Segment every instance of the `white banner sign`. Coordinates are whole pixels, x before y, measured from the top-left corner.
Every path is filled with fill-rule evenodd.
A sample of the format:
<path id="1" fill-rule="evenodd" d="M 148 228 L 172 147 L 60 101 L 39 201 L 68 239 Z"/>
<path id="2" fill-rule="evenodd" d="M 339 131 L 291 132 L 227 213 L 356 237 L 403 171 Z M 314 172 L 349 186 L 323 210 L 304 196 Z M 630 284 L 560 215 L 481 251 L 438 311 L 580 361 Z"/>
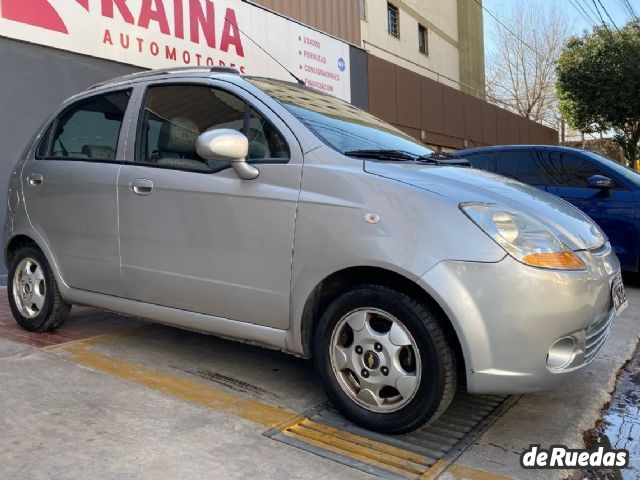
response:
<path id="1" fill-rule="evenodd" d="M 236 68 L 245 74 L 272 77 L 287 80 L 293 80 L 278 64 L 256 46 L 256 42 L 311 87 L 350 101 L 349 45 L 343 42 L 240 0 L 0 0 L 0 35 L 11 38 L 147 68 L 159 68 L 175 66 L 228 66 Z"/>

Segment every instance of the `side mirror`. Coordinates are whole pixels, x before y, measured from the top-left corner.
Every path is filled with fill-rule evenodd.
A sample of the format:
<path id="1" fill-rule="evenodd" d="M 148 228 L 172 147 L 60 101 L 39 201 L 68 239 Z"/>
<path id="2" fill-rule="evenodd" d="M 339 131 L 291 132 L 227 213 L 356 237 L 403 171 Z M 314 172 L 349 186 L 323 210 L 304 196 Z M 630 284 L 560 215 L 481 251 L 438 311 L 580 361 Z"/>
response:
<path id="1" fill-rule="evenodd" d="M 603 190 L 607 190 L 613 188 L 615 185 L 614 181 L 610 178 L 602 175 L 593 175 L 587 179 L 587 187 L 591 188 Z"/>
<path id="2" fill-rule="evenodd" d="M 259 171 L 255 166 L 248 164 L 246 160 L 248 155 L 249 147 L 249 142 L 247 137 L 242 133 L 232 129 L 215 129 L 202 133 L 198 138 L 196 144 L 196 152 L 203 158 L 209 160 L 228 161 L 239 177 L 244 180 L 253 180 L 259 176 Z"/>

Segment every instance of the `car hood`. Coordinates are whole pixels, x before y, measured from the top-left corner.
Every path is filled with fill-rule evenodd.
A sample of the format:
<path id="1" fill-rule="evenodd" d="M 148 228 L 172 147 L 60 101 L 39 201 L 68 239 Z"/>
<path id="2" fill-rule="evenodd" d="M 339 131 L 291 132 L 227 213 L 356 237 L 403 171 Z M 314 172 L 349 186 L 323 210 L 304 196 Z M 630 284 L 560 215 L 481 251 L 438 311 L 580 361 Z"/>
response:
<path id="1" fill-rule="evenodd" d="M 364 161 L 364 168 L 366 172 L 401 182 L 448 198 L 458 203 L 471 202 L 498 204 L 527 214 L 537 219 L 547 226 L 563 243 L 573 250 L 589 250 L 601 247 L 606 241 L 606 237 L 599 227 L 583 213 L 571 204 L 551 194 L 509 178 L 471 168 L 436 166 L 404 162 Z"/>

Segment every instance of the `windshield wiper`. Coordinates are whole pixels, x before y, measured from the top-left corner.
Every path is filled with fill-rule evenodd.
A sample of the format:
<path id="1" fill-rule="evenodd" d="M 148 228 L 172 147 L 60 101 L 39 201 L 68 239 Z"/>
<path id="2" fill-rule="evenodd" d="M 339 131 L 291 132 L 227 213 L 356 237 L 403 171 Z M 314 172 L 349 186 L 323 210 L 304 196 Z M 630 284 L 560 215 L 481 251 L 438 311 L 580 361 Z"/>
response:
<path id="1" fill-rule="evenodd" d="M 384 160 L 415 161 L 419 156 L 399 150 L 387 150 L 381 149 L 379 150 L 355 150 L 344 152 L 344 155 L 351 157 L 377 159 Z"/>
<path id="2" fill-rule="evenodd" d="M 447 166 L 471 166 L 471 163 L 467 159 L 459 157 L 452 153 L 435 152 L 428 155 L 422 156 L 417 158 L 417 161 L 436 165 Z"/>
<path id="3" fill-rule="evenodd" d="M 399 161 L 410 161 L 431 164 L 441 166 L 471 166 L 470 162 L 466 159 L 459 157 L 452 153 L 433 152 L 427 155 L 421 156 L 400 150 L 387 150 L 383 149 L 377 150 L 356 150 L 344 152 L 344 155 L 358 158 Z"/>

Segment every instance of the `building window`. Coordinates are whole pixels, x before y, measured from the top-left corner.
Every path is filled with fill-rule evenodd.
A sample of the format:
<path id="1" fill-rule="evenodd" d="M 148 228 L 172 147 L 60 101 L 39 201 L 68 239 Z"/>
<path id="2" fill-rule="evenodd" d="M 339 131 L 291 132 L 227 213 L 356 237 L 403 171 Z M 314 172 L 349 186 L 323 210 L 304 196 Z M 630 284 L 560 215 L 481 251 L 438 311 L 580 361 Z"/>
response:
<path id="1" fill-rule="evenodd" d="M 418 27 L 419 48 L 419 52 L 425 55 L 429 55 L 428 44 L 428 30 L 424 26 L 420 25 Z"/>
<path id="2" fill-rule="evenodd" d="M 359 1 L 360 9 L 360 17 L 362 20 L 366 20 L 367 18 L 367 9 L 366 0 L 361 0 Z"/>
<path id="3" fill-rule="evenodd" d="M 397 7 L 390 3 L 387 3 L 388 28 L 388 33 L 395 38 L 399 38 L 400 34 L 399 29 L 399 11 Z"/>

